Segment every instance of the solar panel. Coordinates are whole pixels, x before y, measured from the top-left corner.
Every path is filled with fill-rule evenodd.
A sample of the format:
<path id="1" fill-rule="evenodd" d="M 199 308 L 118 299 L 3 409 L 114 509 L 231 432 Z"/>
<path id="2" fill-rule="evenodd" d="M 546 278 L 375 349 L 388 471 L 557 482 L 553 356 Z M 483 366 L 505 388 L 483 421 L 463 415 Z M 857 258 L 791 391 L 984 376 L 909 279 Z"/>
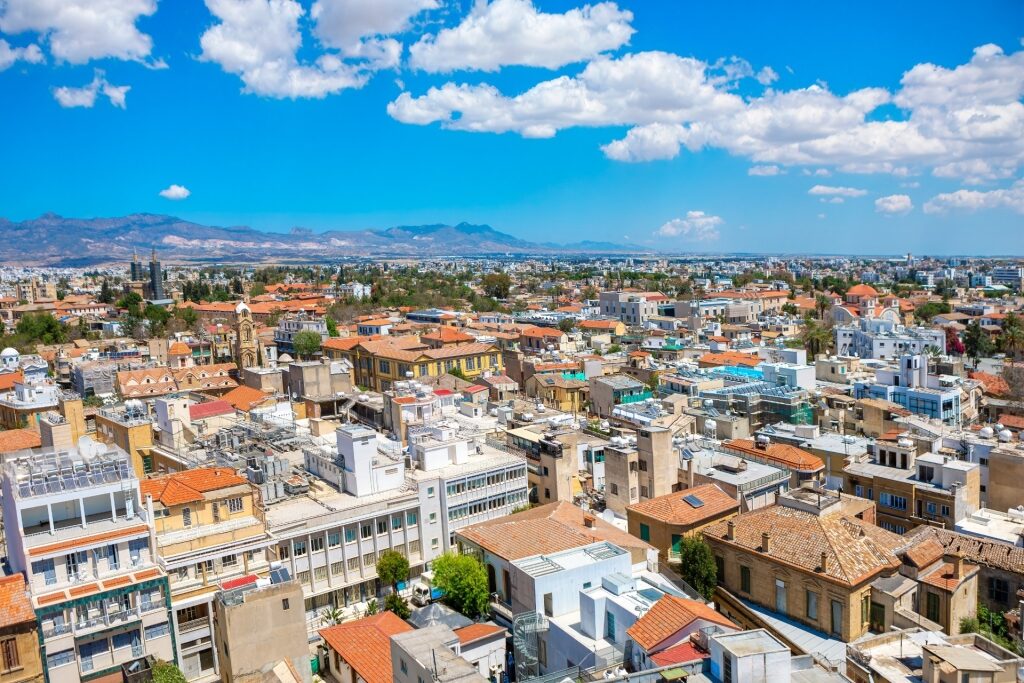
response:
<path id="1" fill-rule="evenodd" d="M 688 494 L 682 499 L 695 508 L 699 508 L 703 506 L 704 502 L 697 496 L 692 494 Z"/>

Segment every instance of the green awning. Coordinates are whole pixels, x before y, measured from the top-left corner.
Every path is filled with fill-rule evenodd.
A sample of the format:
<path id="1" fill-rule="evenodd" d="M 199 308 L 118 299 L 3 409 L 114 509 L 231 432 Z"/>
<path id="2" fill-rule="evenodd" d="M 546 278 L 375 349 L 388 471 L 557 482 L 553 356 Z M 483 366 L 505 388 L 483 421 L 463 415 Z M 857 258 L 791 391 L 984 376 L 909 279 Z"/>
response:
<path id="1" fill-rule="evenodd" d="M 665 680 L 673 681 L 686 679 L 689 673 L 683 668 L 678 667 L 676 668 L 668 669 L 660 672 L 661 677 Z"/>

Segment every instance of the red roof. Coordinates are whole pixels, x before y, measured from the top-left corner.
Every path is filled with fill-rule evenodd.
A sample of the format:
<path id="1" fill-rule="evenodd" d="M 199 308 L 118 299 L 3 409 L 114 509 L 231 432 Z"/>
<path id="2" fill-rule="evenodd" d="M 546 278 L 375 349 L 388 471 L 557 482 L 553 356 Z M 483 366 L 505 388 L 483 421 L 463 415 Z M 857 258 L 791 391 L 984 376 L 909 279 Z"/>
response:
<path id="1" fill-rule="evenodd" d="M 461 645 L 465 645 L 499 633 L 505 633 L 507 629 L 492 623 L 475 623 L 452 631 L 459 639 Z"/>
<path id="2" fill-rule="evenodd" d="M 224 590 L 229 590 L 243 586 L 256 583 L 259 577 L 256 575 L 252 574 L 246 576 L 234 578 L 221 583 L 221 588 Z"/>
<path id="3" fill-rule="evenodd" d="M 8 627 L 28 622 L 35 622 L 35 616 L 28 593 L 23 575 L 19 573 L 0 578 L 0 627 Z"/>
<path id="4" fill-rule="evenodd" d="M 479 385 L 473 385 L 465 388 L 463 391 L 469 393 L 477 393 L 483 391 L 487 391 L 488 389 L 487 387 Z"/>
<path id="5" fill-rule="evenodd" d="M 414 630 L 411 626 L 390 611 L 385 611 L 378 614 L 353 621 L 324 628 L 319 631 L 330 649 L 334 650 L 341 658 L 345 660 L 366 683 L 392 683 L 393 677 L 391 658 L 391 636 Z"/>
<path id="6" fill-rule="evenodd" d="M 154 500 L 168 507 L 203 499 L 203 493 L 248 483 L 246 479 L 237 475 L 233 469 L 228 467 L 206 467 L 178 472 L 142 481 L 140 488 L 143 496 L 152 496 Z"/>
<path id="7" fill-rule="evenodd" d="M 23 371 L 19 369 L 19 370 L 12 372 L 0 373 L 0 390 L 8 390 L 14 387 L 15 383 L 19 383 L 24 381 L 24 375 Z"/>
<path id="8" fill-rule="evenodd" d="M 660 643 L 688 626 L 698 619 L 734 629 L 738 627 L 731 620 L 702 602 L 669 595 L 664 595 L 627 630 L 627 634 L 643 649 L 650 652 Z"/>
<path id="9" fill-rule="evenodd" d="M 189 405 L 189 414 L 190 420 L 194 421 L 227 414 L 233 414 L 235 409 L 231 404 L 223 400 L 217 400 L 201 403 Z"/>
<path id="10" fill-rule="evenodd" d="M 23 428 L 0 431 L 0 453 L 7 453 L 30 448 L 37 448 L 41 446 L 41 438 L 39 433 L 34 430 Z"/>
<path id="11" fill-rule="evenodd" d="M 683 664 L 710 657 L 709 653 L 700 650 L 690 641 L 688 640 L 655 654 L 651 655 L 651 659 L 655 665 L 660 667 L 672 665 Z"/>

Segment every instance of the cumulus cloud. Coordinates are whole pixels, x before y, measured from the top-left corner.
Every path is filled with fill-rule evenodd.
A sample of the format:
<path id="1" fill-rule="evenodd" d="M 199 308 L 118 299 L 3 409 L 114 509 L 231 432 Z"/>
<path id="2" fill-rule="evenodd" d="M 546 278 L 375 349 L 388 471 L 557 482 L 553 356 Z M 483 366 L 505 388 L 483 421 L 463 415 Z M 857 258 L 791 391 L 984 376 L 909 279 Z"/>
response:
<path id="1" fill-rule="evenodd" d="M 20 61 L 32 64 L 38 64 L 45 61 L 42 51 L 38 45 L 33 44 L 23 47 L 12 47 L 6 40 L 0 39 L 0 71 L 4 71 L 17 62 Z"/>
<path id="2" fill-rule="evenodd" d="M 756 79 L 761 85 L 768 86 L 780 78 L 778 74 L 771 66 L 765 66 L 756 74 Z"/>
<path id="3" fill-rule="evenodd" d="M 787 91 L 766 88 L 761 96 L 740 96 L 734 87 L 738 79 L 750 77 L 771 81 L 771 71 L 756 73 L 743 59 L 731 58 L 711 63 L 662 52 L 638 52 L 617 57 L 598 56 L 576 76 L 560 76 L 537 84 L 520 94 L 508 95 L 488 83 L 445 83 L 417 96 L 404 91 L 387 109 L 399 121 L 420 125 L 438 123 L 446 128 L 476 132 L 515 132 L 528 137 L 551 137 L 566 128 L 628 126 L 627 135 L 600 147 L 609 158 L 632 162 L 674 158 L 683 146 L 694 152 L 706 147 L 720 148 L 761 165 L 795 166 L 856 173 L 882 173 L 905 176 L 929 170 L 939 176 L 960 178 L 969 183 L 1012 177 L 1024 163 L 1024 50 L 1007 55 L 996 45 L 979 46 L 968 63 L 952 69 L 920 64 L 905 72 L 897 90 L 869 87 L 840 95 L 819 84 Z M 884 121 L 870 116 L 881 106 L 889 103 L 903 109 L 902 116 Z"/>
<path id="4" fill-rule="evenodd" d="M 688 211 L 685 218 L 675 218 L 663 224 L 656 232 L 656 236 L 665 237 L 682 237 L 688 241 L 714 241 L 720 237 L 718 227 L 724 223 L 723 219 L 716 215 L 709 215 L 702 211 Z"/>
<path id="5" fill-rule="evenodd" d="M 905 214 L 910 212 L 913 208 L 913 203 L 910 197 L 905 194 L 894 194 L 881 197 L 875 200 L 874 204 L 876 212 L 886 214 Z"/>
<path id="6" fill-rule="evenodd" d="M 367 61 L 354 64 L 345 60 L 342 53 L 324 52 L 311 62 L 300 62 L 297 54 L 303 44 L 299 23 L 306 10 L 295 0 L 206 0 L 207 7 L 218 21 L 200 37 L 202 52 L 200 59 L 218 64 L 227 72 L 238 75 L 244 83 L 243 92 L 278 98 L 322 98 L 346 89 L 362 87 L 367 81 L 372 70 L 395 63 L 400 45 L 383 41 L 350 45 Z M 337 9 L 335 4 L 322 0 L 317 4 L 319 16 L 332 26 Z M 334 37 L 327 39 L 341 41 L 345 36 L 326 29 Z"/>
<path id="7" fill-rule="evenodd" d="M 808 190 L 808 194 L 816 196 L 854 198 L 863 196 L 867 194 L 867 190 L 856 188 L 841 186 L 828 186 L 819 184 L 814 186 Z"/>
<path id="8" fill-rule="evenodd" d="M 759 166 L 753 166 L 748 169 L 747 173 L 751 176 L 774 176 L 784 174 L 785 170 L 776 165 L 761 165 Z"/>
<path id="9" fill-rule="evenodd" d="M 376 69 L 397 67 L 401 59 L 403 46 L 398 40 L 388 37 L 408 30 L 414 17 L 425 11 L 437 9 L 440 5 L 438 0 L 376 0 L 370 3 L 363 0 L 318 0 L 311 6 L 310 15 L 315 22 L 314 33 L 325 46 L 338 50 L 347 57 L 367 60 Z"/>
<path id="10" fill-rule="evenodd" d="M 157 8 L 157 0 L 4 0 L 0 5 L 0 30 L 10 35 L 32 30 L 42 36 L 50 52 L 57 60 L 79 65 L 95 59 L 110 58 L 135 61 L 146 61 L 152 51 L 152 38 L 137 28 L 136 23 L 141 17 L 153 15 Z M 163 62 L 153 62 L 154 67 Z"/>
<path id="11" fill-rule="evenodd" d="M 158 196 L 171 200 L 183 200 L 189 197 L 191 193 L 186 187 L 176 184 L 171 184 L 170 186 L 160 191 Z"/>
<path id="12" fill-rule="evenodd" d="M 95 104 L 98 95 L 102 94 L 110 100 L 111 105 L 126 110 L 126 96 L 131 87 L 113 85 L 107 81 L 102 71 L 96 70 L 92 81 L 87 85 L 80 87 L 63 86 L 55 88 L 52 94 L 61 107 L 68 108 L 92 108 Z"/>
<path id="13" fill-rule="evenodd" d="M 517 65 L 554 69 L 569 64 L 588 60 L 604 52 L 616 49 L 627 43 L 634 32 L 630 23 L 634 15 L 627 10 L 621 10 L 614 2 L 603 2 L 570 10 L 564 13 L 545 13 L 538 10 L 531 0 L 493 0 L 493 2 L 477 2 L 459 25 L 439 31 L 436 35 L 426 35 L 410 47 L 410 66 L 429 72 L 449 72 L 460 70 L 498 71 L 502 66 Z"/>
<path id="14" fill-rule="evenodd" d="M 943 193 L 936 196 L 925 203 L 924 208 L 925 213 L 933 214 L 942 213 L 953 210 L 975 211 L 984 209 L 1005 208 L 1024 214 L 1024 179 L 1017 181 L 1007 188 L 985 191 L 961 189 L 951 193 Z"/>

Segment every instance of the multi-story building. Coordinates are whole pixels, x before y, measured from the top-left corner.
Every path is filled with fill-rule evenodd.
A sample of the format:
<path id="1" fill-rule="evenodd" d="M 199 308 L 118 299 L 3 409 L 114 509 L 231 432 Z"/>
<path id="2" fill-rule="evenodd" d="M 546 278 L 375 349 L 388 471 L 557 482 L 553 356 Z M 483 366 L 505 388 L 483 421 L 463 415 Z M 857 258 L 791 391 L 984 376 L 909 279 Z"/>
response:
<path id="1" fill-rule="evenodd" d="M 651 317 L 659 314 L 659 304 L 667 301 L 667 297 L 663 294 L 656 292 L 628 292 L 611 291 L 600 293 L 599 297 L 601 316 L 616 318 L 630 326 L 643 327 Z"/>
<path id="2" fill-rule="evenodd" d="M 866 359 L 895 359 L 907 354 L 925 354 L 931 349 L 945 352 L 945 331 L 941 329 L 921 327 L 908 328 L 886 319 L 861 319 L 855 324 L 834 327 L 835 347 L 836 353 L 841 356 L 853 356 Z"/>
<path id="3" fill-rule="evenodd" d="M 505 516 L 527 502 L 526 465 L 522 458 L 461 437 L 453 427 L 443 424 L 410 430 L 409 468 L 398 443 L 386 440 L 372 430 L 352 424 L 336 430 L 337 448 L 307 448 L 304 452 L 306 470 L 319 479 L 310 485 L 316 490 L 316 497 L 296 497 L 275 504 L 267 513 L 268 530 L 277 538 L 276 554 L 304 588 L 311 629 L 320 626 L 318 612 L 327 607 L 345 608 L 379 596 L 381 588 L 375 565 L 381 553 L 392 549 L 408 558 L 414 577 L 435 557 L 451 549 L 454 531 L 476 522 Z"/>
<path id="4" fill-rule="evenodd" d="M 872 397 L 895 403 L 913 413 L 940 420 L 947 424 L 960 424 L 962 419 L 962 405 L 963 379 L 954 375 L 933 375 L 929 373 L 927 358 L 920 355 L 901 355 L 898 360 L 898 367 L 889 367 L 876 370 L 874 382 L 859 382 L 854 385 L 854 398 Z"/>
<path id="5" fill-rule="evenodd" d="M 301 332 L 312 332 L 320 337 L 321 343 L 329 338 L 328 328 L 324 318 L 308 315 L 304 313 L 283 316 L 279 321 L 273 337 L 279 354 L 286 353 L 295 355 L 294 342 L 295 336 Z"/>
<path id="6" fill-rule="evenodd" d="M 267 549 L 273 542 L 266 530 L 263 514 L 251 483 L 229 467 L 209 467 L 188 470 L 144 480 L 141 485 L 142 495 L 152 502 L 159 565 L 168 573 L 172 607 L 172 622 L 181 669 L 189 681 L 221 673 L 214 641 L 214 604 L 217 593 L 222 587 L 251 580 L 266 574 L 268 569 Z"/>
<path id="7" fill-rule="evenodd" d="M 120 671 L 121 664 L 148 654 L 166 661 L 178 661 L 169 618 L 169 594 L 167 576 L 157 562 L 152 543 L 152 522 L 140 496 L 140 485 L 126 453 L 117 448 L 85 442 L 78 449 L 25 451 L 8 460 L 3 469 L 3 508 L 9 560 L 12 571 L 25 573 L 40 629 L 40 645 L 49 683 L 73 683 Z"/>
<path id="8" fill-rule="evenodd" d="M 43 683 L 44 675 L 40 655 L 38 626 L 30 595 L 23 574 L 18 573 L 0 578 L 0 683 Z"/>
<path id="9" fill-rule="evenodd" d="M 993 284 L 1005 285 L 1011 287 L 1020 288 L 1024 279 L 1024 266 L 1014 265 L 1009 266 L 998 266 L 993 268 L 990 273 Z"/>
<path id="10" fill-rule="evenodd" d="M 589 393 L 592 412 L 598 416 L 604 418 L 611 416 L 615 407 L 620 404 L 638 402 L 652 398 L 653 394 L 646 384 L 625 374 L 594 377 L 589 380 Z"/>
<path id="11" fill-rule="evenodd" d="M 627 521 L 629 532 L 656 547 L 664 561 L 678 561 L 682 539 L 698 533 L 707 526 L 737 514 L 740 507 L 736 497 L 728 494 L 715 484 L 704 484 L 654 498 L 627 507 Z"/>
<path id="12" fill-rule="evenodd" d="M 605 498 L 608 509 L 625 518 L 627 508 L 637 503 L 668 494 L 678 488 L 679 454 L 672 441 L 673 435 L 670 429 L 654 426 L 638 429 L 635 439 L 618 437 L 605 446 Z"/>
<path id="13" fill-rule="evenodd" d="M 978 464 L 937 453 L 917 454 L 915 441 L 905 437 L 890 439 L 881 439 L 870 445 L 867 453 L 852 459 L 843 469 L 845 481 L 843 489 L 856 495 L 877 501 L 876 521 L 879 526 L 901 535 L 913 527 L 924 524 L 953 528 L 955 524 L 980 507 L 980 468 Z"/>

